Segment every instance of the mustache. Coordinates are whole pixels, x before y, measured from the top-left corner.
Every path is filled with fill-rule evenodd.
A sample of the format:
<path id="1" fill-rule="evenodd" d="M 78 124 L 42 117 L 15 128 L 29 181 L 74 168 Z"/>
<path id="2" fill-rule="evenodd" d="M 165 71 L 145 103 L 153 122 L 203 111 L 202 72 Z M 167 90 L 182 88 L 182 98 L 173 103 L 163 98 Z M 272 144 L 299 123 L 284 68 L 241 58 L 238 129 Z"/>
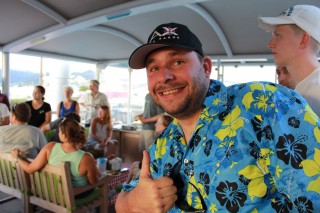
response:
<path id="1" fill-rule="evenodd" d="M 156 92 L 161 92 L 165 91 L 179 88 L 187 86 L 185 84 L 179 83 L 165 83 L 167 84 L 163 84 L 156 86 L 155 91 Z"/>

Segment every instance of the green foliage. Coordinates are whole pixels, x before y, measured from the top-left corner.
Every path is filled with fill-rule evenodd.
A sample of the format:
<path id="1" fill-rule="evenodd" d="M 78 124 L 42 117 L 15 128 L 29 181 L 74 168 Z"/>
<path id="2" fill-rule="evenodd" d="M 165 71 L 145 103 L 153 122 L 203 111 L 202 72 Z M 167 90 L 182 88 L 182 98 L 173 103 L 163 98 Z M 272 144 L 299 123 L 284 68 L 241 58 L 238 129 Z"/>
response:
<path id="1" fill-rule="evenodd" d="M 16 103 L 23 103 L 27 101 L 29 99 L 23 98 L 18 98 L 16 99 L 10 99 L 10 105 L 12 105 Z"/>
<path id="2" fill-rule="evenodd" d="M 80 86 L 79 91 L 85 91 L 89 90 L 89 87 L 87 86 Z"/>

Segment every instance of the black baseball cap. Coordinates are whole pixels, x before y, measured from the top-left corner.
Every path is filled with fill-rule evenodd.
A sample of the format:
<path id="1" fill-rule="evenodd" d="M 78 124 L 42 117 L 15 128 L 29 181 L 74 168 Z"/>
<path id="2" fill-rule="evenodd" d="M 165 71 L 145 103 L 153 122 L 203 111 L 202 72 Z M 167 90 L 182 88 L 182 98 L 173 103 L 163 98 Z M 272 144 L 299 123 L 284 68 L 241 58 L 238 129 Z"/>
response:
<path id="1" fill-rule="evenodd" d="M 131 55 L 129 59 L 129 66 L 134 69 L 140 69 L 145 68 L 146 63 L 146 59 L 149 54 L 155 50 L 164 47 L 170 47 L 168 46 L 178 47 L 198 52 L 202 57 L 203 55 L 202 44 L 195 34 L 190 31 L 187 26 L 181 24 L 175 23 L 167 23 L 158 26 L 150 35 L 147 43 L 137 48 Z"/>

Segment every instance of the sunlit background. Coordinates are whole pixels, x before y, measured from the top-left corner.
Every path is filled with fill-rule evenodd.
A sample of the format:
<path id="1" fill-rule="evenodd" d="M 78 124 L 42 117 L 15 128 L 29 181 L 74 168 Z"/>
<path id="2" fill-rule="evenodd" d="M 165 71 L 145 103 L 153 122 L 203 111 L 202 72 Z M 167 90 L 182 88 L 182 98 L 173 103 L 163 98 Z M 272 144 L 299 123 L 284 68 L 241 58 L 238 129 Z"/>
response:
<path id="1" fill-rule="evenodd" d="M 112 115 L 113 121 L 120 123 L 131 123 L 136 115 L 143 111 L 145 95 L 148 93 L 146 75 L 144 70 L 135 70 L 131 71 L 126 66 L 121 67 L 110 64 L 99 72 L 96 71 L 96 64 L 83 63 L 79 62 L 62 60 L 15 54 L 10 54 L 9 89 L 10 93 L 9 95 L 11 103 L 15 103 L 24 102 L 32 99 L 32 93 L 34 86 L 40 84 L 46 88 L 45 101 L 50 104 L 53 112 L 53 117 L 55 119 L 58 103 L 63 100 L 63 90 L 64 86 L 70 86 L 74 89 L 73 99 L 78 100 L 84 93 L 89 92 L 89 81 L 97 78 L 100 82 L 100 91 L 107 95 L 112 109 Z M 254 65 L 250 66 L 233 66 L 229 65 L 222 68 L 223 76 L 219 78 L 227 85 L 253 81 L 263 81 L 276 82 L 275 66 L 271 65 L 265 66 Z M 211 75 L 211 79 L 218 79 L 218 73 L 214 63 L 213 71 Z M 84 109 L 81 109 L 81 116 L 84 117 Z M 0 76 L 2 83 L 2 71 L 1 69 Z M 2 67 L 2 62 L 0 59 L 0 67 Z"/>

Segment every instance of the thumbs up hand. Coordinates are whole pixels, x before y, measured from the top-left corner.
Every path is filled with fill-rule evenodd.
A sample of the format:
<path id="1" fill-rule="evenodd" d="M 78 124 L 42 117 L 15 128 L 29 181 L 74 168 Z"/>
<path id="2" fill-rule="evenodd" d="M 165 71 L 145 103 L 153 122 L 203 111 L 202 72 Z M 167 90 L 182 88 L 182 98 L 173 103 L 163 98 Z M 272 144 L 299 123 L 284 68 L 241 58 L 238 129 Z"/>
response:
<path id="1" fill-rule="evenodd" d="M 131 210 L 135 212 L 148 212 L 161 213 L 166 212 L 172 208 L 177 198 L 176 194 L 177 190 L 173 184 L 173 180 L 168 177 L 162 177 L 154 180 L 151 175 L 150 170 L 150 156 L 146 149 L 143 153 L 142 167 L 140 173 L 139 182 L 136 188 L 129 192 L 128 197 L 128 202 L 132 208 Z"/>

